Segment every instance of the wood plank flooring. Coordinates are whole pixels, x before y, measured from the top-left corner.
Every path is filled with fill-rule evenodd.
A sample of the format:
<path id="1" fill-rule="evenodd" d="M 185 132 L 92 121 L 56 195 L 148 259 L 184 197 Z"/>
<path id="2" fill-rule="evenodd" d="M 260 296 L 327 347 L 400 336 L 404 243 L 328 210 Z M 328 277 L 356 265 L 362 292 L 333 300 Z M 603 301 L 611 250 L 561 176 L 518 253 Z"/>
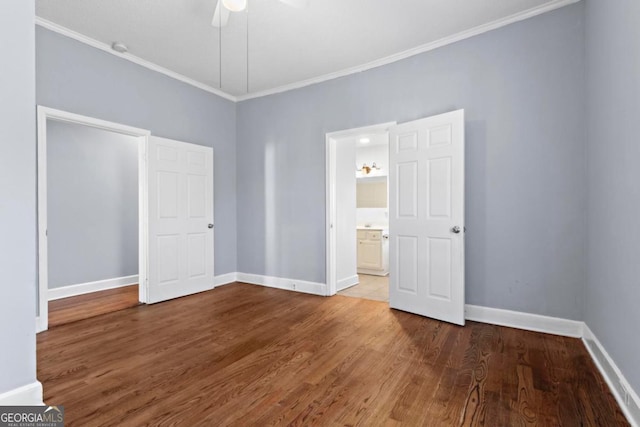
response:
<path id="1" fill-rule="evenodd" d="M 136 426 L 147 425 L 222 426 L 373 426 L 382 425 L 433 426 L 475 425 L 496 426 L 624 426 L 628 424 L 580 340 L 471 322 L 460 327 L 390 309 L 382 302 L 339 296 L 327 298 L 243 284 L 233 284 L 200 294 L 150 306 L 140 306 L 60 326 L 38 335 L 38 378 L 43 384 L 46 404 L 64 405 L 67 426 Z"/>
<path id="2" fill-rule="evenodd" d="M 132 285 L 123 287 L 55 300 L 49 302 L 49 327 L 59 326 L 65 324 L 136 306 L 139 304 L 138 289 L 138 285 Z"/>

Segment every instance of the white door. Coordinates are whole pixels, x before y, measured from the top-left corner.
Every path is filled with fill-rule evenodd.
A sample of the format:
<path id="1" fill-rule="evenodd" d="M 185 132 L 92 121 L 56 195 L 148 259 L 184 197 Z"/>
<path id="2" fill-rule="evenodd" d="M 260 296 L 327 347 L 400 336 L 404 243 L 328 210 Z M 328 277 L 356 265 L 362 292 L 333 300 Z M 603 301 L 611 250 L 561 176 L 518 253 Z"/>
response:
<path id="1" fill-rule="evenodd" d="M 213 181 L 213 152 L 212 148 L 151 136 L 149 140 L 148 167 L 148 272 L 147 302 L 153 303 L 212 289 L 214 284 Z"/>
<path id="2" fill-rule="evenodd" d="M 389 180 L 390 218 L 390 306 L 397 309 L 454 323 L 464 325 L 464 110 L 452 112 L 390 127 L 390 157 Z"/>

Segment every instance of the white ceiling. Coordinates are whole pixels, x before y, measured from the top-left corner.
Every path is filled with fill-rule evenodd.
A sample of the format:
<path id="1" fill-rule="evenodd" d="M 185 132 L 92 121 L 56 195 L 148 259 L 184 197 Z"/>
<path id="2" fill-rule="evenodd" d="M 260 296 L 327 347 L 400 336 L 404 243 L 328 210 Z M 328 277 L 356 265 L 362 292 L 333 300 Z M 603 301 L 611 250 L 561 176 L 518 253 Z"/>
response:
<path id="1" fill-rule="evenodd" d="M 37 0 L 37 16 L 109 45 L 114 41 L 121 41 L 128 46 L 130 54 L 214 88 L 220 88 L 219 57 L 222 44 L 222 91 L 235 96 L 247 94 L 247 15 L 249 19 L 249 93 L 255 93 L 288 85 L 353 68 L 530 10 L 542 10 L 556 4 L 564 4 L 566 0 L 309 0 L 305 10 L 289 7 L 276 0 L 249 0 L 249 13 L 233 13 L 220 38 L 218 29 L 210 25 L 217 0 Z"/>

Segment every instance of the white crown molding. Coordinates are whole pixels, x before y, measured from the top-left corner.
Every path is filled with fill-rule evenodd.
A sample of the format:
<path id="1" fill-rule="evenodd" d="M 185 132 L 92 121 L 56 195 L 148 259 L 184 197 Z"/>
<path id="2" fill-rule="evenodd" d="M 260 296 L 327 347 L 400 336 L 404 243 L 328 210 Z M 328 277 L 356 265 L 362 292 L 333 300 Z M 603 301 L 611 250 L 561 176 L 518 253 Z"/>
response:
<path id="1" fill-rule="evenodd" d="M 618 367 L 595 335 L 586 324 L 584 328 L 583 340 L 584 344 L 607 384 L 630 424 L 635 427 L 640 427 L 640 398 L 636 392 L 631 386 Z"/>
<path id="2" fill-rule="evenodd" d="M 151 70 L 165 75 L 172 78 L 223 98 L 233 102 L 238 102 L 236 97 L 220 90 L 173 71 L 129 53 L 120 53 L 115 51 L 107 44 L 91 38 L 60 25 L 37 16 L 34 23 L 39 26 L 93 47 Z"/>
<path id="3" fill-rule="evenodd" d="M 239 102 L 298 89 L 315 84 L 361 72 L 389 64 L 423 53 L 479 35 L 517 22 L 579 2 L 581 0 L 554 0 L 542 5 L 484 24 L 475 27 L 404 51 L 364 64 L 305 80 L 265 90 L 238 96 L 237 101 Z"/>
<path id="4" fill-rule="evenodd" d="M 122 54 L 113 50 L 108 44 L 101 42 L 40 17 L 36 17 L 35 23 L 42 27 L 71 38 L 116 56 L 188 84 L 231 101 L 238 102 L 285 92 L 361 72 L 389 64 L 454 43 L 524 20 L 579 2 L 581 0 L 553 0 L 544 4 L 452 35 L 374 61 L 335 72 L 289 84 L 265 90 L 238 96 L 234 96 L 221 90 L 195 80 L 129 53 Z"/>
<path id="5" fill-rule="evenodd" d="M 34 382 L 0 394 L 0 406 L 39 406 L 43 405 L 43 389 L 41 384 L 38 380 Z"/>
<path id="6" fill-rule="evenodd" d="M 139 284 L 139 279 L 138 275 L 132 275 L 123 277 L 109 279 L 78 284 L 48 289 L 47 295 L 49 301 L 70 297 L 117 288 Z"/>

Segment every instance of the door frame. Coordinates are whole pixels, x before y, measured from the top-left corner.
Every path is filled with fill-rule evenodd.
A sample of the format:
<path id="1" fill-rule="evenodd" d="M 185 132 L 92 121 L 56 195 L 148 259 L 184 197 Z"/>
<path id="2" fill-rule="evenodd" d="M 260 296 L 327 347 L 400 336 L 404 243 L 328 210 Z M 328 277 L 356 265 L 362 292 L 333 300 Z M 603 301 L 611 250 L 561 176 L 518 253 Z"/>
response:
<path id="1" fill-rule="evenodd" d="M 326 147 L 325 182 L 326 196 L 326 256 L 325 260 L 326 266 L 326 296 L 331 296 L 337 294 L 337 262 L 336 233 L 334 225 L 336 221 L 337 213 L 336 196 L 337 174 L 336 165 L 336 145 L 338 140 L 367 133 L 375 133 L 388 132 L 389 128 L 396 125 L 396 121 L 379 124 L 325 133 Z"/>
<path id="2" fill-rule="evenodd" d="M 47 214 L 47 121 L 51 120 L 59 122 L 77 124 L 113 132 L 138 138 L 138 179 L 139 219 L 138 226 L 139 248 L 139 302 L 147 303 L 147 294 L 146 287 L 148 263 L 147 232 L 147 194 L 148 188 L 146 155 L 150 131 L 47 107 L 39 105 L 37 109 L 37 199 L 38 241 L 38 306 L 39 310 L 36 317 L 36 332 L 41 332 L 48 329 L 48 255 L 47 232 L 48 225 Z"/>

